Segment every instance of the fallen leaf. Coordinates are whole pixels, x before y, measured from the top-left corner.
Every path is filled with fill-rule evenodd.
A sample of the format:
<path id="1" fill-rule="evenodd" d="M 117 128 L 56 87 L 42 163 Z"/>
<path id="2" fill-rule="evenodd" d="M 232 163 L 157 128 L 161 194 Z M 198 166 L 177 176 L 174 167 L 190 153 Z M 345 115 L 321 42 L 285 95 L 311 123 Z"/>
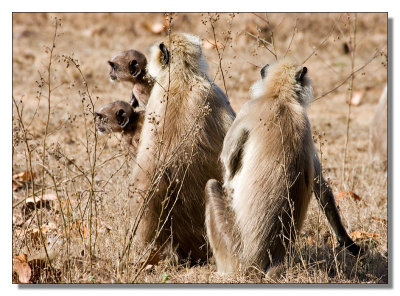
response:
<path id="1" fill-rule="evenodd" d="M 13 191 L 17 191 L 18 189 L 22 187 L 22 184 L 18 183 L 13 180 L 12 183 L 12 189 Z"/>
<path id="2" fill-rule="evenodd" d="M 146 266 L 145 269 L 147 271 L 149 271 L 155 266 L 150 264 Z"/>
<path id="3" fill-rule="evenodd" d="M 19 182 L 31 181 L 32 179 L 32 174 L 28 171 L 24 171 L 13 175 L 13 180 L 15 180 Z"/>
<path id="4" fill-rule="evenodd" d="M 326 232 L 323 237 L 324 237 L 324 241 L 326 245 L 330 246 L 334 246 L 336 244 L 336 240 L 334 236 L 331 232 Z"/>
<path id="5" fill-rule="evenodd" d="M 362 92 L 360 91 L 355 91 L 353 94 L 353 95 L 350 101 L 351 105 L 356 106 L 360 105 L 362 97 Z"/>
<path id="6" fill-rule="evenodd" d="M 49 202 L 57 200 L 57 195 L 54 193 L 50 193 L 42 196 L 33 196 L 26 198 L 25 203 L 22 208 L 22 212 L 26 214 L 28 214 L 35 209 L 35 200 L 36 202 L 36 208 L 45 208 L 43 207 L 50 209 L 51 204 Z"/>
<path id="7" fill-rule="evenodd" d="M 61 206 L 58 202 L 56 208 L 57 210 L 58 213 L 62 208 L 63 214 L 73 212 L 73 205 L 74 207 L 77 203 L 77 201 L 71 199 L 65 200 L 67 199 L 63 199 L 62 201 L 61 199 Z"/>
<path id="8" fill-rule="evenodd" d="M 16 191 L 24 186 L 25 183 L 31 181 L 32 179 L 32 174 L 28 171 L 24 171 L 17 174 L 14 174 L 12 178 L 13 190 L 14 191 Z"/>
<path id="9" fill-rule="evenodd" d="M 76 235 L 82 235 L 85 239 L 88 235 L 88 230 L 85 222 L 84 222 L 80 220 L 77 220 L 73 222 L 70 222 L 69 227 L 69 234 Z M 65 237 L 66 236 L 65 229 L 64 229 L 62 233 Z"/>
<path id="10" fill-rule="evenodd" d="M 41 229 L 42 233 L 47 234 L 49 232 L 51 232 L 57 230 L 57 225 L 54 223 L 50 222 L 48 223 L 44 225 L 43 225 Z"/>
<path id="11" fill-rule="evenodd" d="M 26 199 L 26 203 L 31 203 L 33 204 L 36 200 L 36 204 L 37 203 L 41 201 L 52 201 L 57 200 L 57 195 L 54 193 L 49 193 L 51 194 L 46 194 L 42 196 L 38 196 L 32 197 L 34 196 L 29 197 Z"/>
<path id="12" fill-rule="evenodd" d="M 151 253 L 146 261 L 144 261 L 140 264 L 146 271 L 151 270 L 156 264 L 157 266 L 160 260 L 161 246 L 157 247 L 154 247 L 151 252 Z"/>
<path id="13" fill-rule="evenodd" d="M 343 191 L 345 192 L 340 192 L 335 195 L 335 199 L 337 200 L 350 199 L 350 198 L 356 201 L 361 201 L 362 199 L 361 197 L 353 192 Z"/>
<path id="14" fill-rule="evenodd" d="M 385 225 L 387 225 L 387 221 L 388 220 L 384 219 L 374 216 L 372 216 L 371 219 L 382 223 Z"/>
<path id="15" fill-rule="evenodd" d="M 23 262 L 27 263 L 27 255 L 22 253 L 20 254 L 16 256 L 15 255 L 15 259 L 18 259 L 20 262 L 25 263 Z"/>
<path id="16" fill-rule="evenodd" d="M 360 239 L 364 239 L 375 238 L 379 237 L 379 234 L 375 233 L 370 233 L 362 231 L 355 231 L 351 233 L 350 232 L 350 236 L 353 240 Z"/>
<path id="17" fill-rule="evenodd" d="M 78 228 L 80 233 L 82 234 L 84 238 L 86 238 L 88 234 L 88 230 L 86 225 L 84 221 L 78 220 L 76 222 L 77 229 Z"/>
<path id="18" fill-rule="evenodd" d="M 13 273 L 17 273 L 18 277 L 17 283 L 28 283 L 30 282 L 31 274 L 31 268 L 27 262 L 27 258 L 26 254 L 19 254 L 13 258 Z"/>

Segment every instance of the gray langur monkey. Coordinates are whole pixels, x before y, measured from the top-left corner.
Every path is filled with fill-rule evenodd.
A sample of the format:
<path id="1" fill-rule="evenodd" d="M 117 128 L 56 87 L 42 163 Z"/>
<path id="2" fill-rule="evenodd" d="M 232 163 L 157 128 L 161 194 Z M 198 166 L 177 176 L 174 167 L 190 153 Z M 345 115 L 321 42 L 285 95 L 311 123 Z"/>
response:
<path id="1" fill-rule="evenodd" d="M 206 222 L 207 234 L 219 272 L 229 272 L 246 271 L 252 267 L 263 270 L 271 270 L 282 262 L 289 243 L 295 239 L 295 235 L 302 227 L 310 199 L 313 190 L 325 213 L 339 243 L 347 246 L 354 255 L 358 254 L 360 249 L 349 237 L 342 223 L 329 185 L 322 176 L 320 164 L 312 138 L 310 125 L 305 108 L 312 100 L 312 88 L 307 75 L 307 68 L 299 66 L 287 59 L 271 66 L 265 66 L 261 71 L 262 79 L 254 84 L 251 89 L 252 97 L 241 109 L 225 137 L 221 157 L 225 173 L 223 186 L 216 180 L 208 180 L 206 187 Z"/>

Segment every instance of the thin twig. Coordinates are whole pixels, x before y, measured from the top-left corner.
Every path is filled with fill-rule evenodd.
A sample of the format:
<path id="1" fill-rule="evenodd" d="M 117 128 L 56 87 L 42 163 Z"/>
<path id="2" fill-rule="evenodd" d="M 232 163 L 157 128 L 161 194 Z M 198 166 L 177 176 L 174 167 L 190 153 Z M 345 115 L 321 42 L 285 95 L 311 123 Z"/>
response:
<path id="1" fill-rule="evenodd" d="M 344 184 L 345 176 L 345 172 L 347 157 L 347 150 L 349 139 L 349 134 L 351 115 L 351 101 L 353 94 L 353 93 L 354 74 L 351 75 L 350 83 L 350 87 L 348 105 L 348 109 L 346 127 L 346 133 L 344 149 L 343 165 L 342 170 L 342 185 Z M 356 48 L 356 43 L 357 21 L 357 14 L 355 14 L 354 17 L 353 39 L 353 46 L 351 50 L 351 64 L 352 74 L 354 71 L 354 67 Z"/>
<path id="2" fill-rule="evenodd" d="M 297 23 L 298 19 L 296 17 L 295 24 L 293 30 L 292 36 L 290 42 L 286 51 L 284 55 L 285 58 L 288 53 L 290 49 L 292 43 L 294 39 L 295 35 L 297 31 Z"/>
<path id="3" fill-rule="evenodd" d="M 314 102 L 324 97 L 333 92 L 339 88 L 344 84 L 346 83 L 348 79 L 350 79 L 353 75 L 362 70 L 368 65 L 376 58 L 380 55 L 378 54 L 384 49 L 379 49 L 381 50 L 377 50 L 374 54 L 364 65 L 360 67 L 356 70 L 352 72 L 343 80 L 336 86 L 332 89 L 324 93 L 318 97 L 313 100 L 313 102 Z"/>
<path id="4" fill-rule="evenodd" d="M 270 45 L 270 43 L 264 39 L 249 32 L 247 32 L 245 33 L 252 37 L 256 39 L 258 40 L 256 41 L 260 41 L 267 45 Z M 267 47 L 269 46 L 265 46 L 265 47 L 275 58 L 276 61 L 278 58 L 276 54 Z"/>
<path id="5" fill-rule="evenodd" d="M 335 28 L 335 22 L 332 26 L 331 30 L 330 31 L 324 40 L 319 44 L 317 48 L 315 48 L 311 54 L 301 63 L 304 64 L 320 49 L 325 43 L 326 43 L 333 32 Z"/>

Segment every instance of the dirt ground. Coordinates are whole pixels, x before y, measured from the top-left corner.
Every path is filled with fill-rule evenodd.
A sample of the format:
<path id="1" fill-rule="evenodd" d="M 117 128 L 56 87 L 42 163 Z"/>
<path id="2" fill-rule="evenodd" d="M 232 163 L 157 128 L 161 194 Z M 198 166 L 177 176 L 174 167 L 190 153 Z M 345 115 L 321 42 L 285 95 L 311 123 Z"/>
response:
<path id="1" fill-rule="evenodd" d="M 14 13 L 13 21 L 13 188 L 13 256 L 20 255 L 15 262 L 29 263 L 31 274 L 27 282 L 120 283 L 142 282 L 161 283 L 266 283 L 269 279 L 254 275 L 221 275 L 216 273 L 212 256 L 207 264 L 191 266 L 166 257 L 138 273 L 136 258 L 121 263 L 118 259 L 126 242 L 130 219 L 126 208 L 130 178 L 131 159 L 127 156 L 118 136 L 100 136 L 94 146 L 92 111 L 116 99 L 129 100 L 131 88 L 130 84 L 110 82 L 107 61 L 121 51 L 134 48 L 147 55 L 150 46 L 167 34 L 165 15 L 148 13 L 74 13 L 70 14 Z M 272 13 L 204 14 L 172 14 L 171 32 L 190 32 L 204 40 L 203 51 L 209 67 L 209 75 L 226 93 L 236 113 L 249 98 L 248 89 L 258 78 L 262 66 L 284 56 L 290 56 L 307 66 L 317 100 L 309 107 L 308 112 L 326 176 L 338 197 L 337 201 L 346 229 L 367 252 L 360 258 L 355 258 L 334 243 L 328 224 L 315 199 L 311 203 L 304 226 L 296 243 L 296 250 L 286 262 L 287 269 L 277 283 L 388 283 L 387 172 L 385 165 L 372 162 L 369 152 L 369 127 L 379 99 L 387 81 L 387 15 L 374 13 L 345 14 L 287 13 Z M 27 199 L 34 193 L 38 198 L 47 193 L 48 200 L 36 205 Z M 51 50 L 56 24 L 55 16 L 59 24 L 55 40 L 55 47 Z M 355 76 L 351 87 L 350 73 L 365 65 Z M 214 17 L 216 44 L 209 17 Z M 22 283 L 21 271 L 12 278 Z M 350 111 L 347 102 L 352 95 L 353 101 Z M 344 81 L 342 86 L 319 99 Z M 77 59 L 77 68 L 70 59 Z M 27 254 L 26 259 L 21 259 L 21 254 Z M 219 53 L 223 72 L 221 76 Z"/>

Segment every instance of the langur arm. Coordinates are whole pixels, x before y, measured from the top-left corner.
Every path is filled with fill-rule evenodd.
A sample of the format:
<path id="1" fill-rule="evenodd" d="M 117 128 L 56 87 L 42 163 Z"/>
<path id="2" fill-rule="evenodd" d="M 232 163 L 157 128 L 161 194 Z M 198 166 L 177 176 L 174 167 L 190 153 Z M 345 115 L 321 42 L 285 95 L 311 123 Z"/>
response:
<path id="1" fill-rule="evenodd" d="M 249 130 L 242 128 L 234 135 L 233 135 L 232 139 L 229 143 L 225 143 L 230 147 L 229 153 L 224 161 L 225 165 L 225 169 L 229 172 L 229 179 L 232 179 L 240 169 L 242 165 L 242 160 L 244 148 L 249 136 Z"/>

